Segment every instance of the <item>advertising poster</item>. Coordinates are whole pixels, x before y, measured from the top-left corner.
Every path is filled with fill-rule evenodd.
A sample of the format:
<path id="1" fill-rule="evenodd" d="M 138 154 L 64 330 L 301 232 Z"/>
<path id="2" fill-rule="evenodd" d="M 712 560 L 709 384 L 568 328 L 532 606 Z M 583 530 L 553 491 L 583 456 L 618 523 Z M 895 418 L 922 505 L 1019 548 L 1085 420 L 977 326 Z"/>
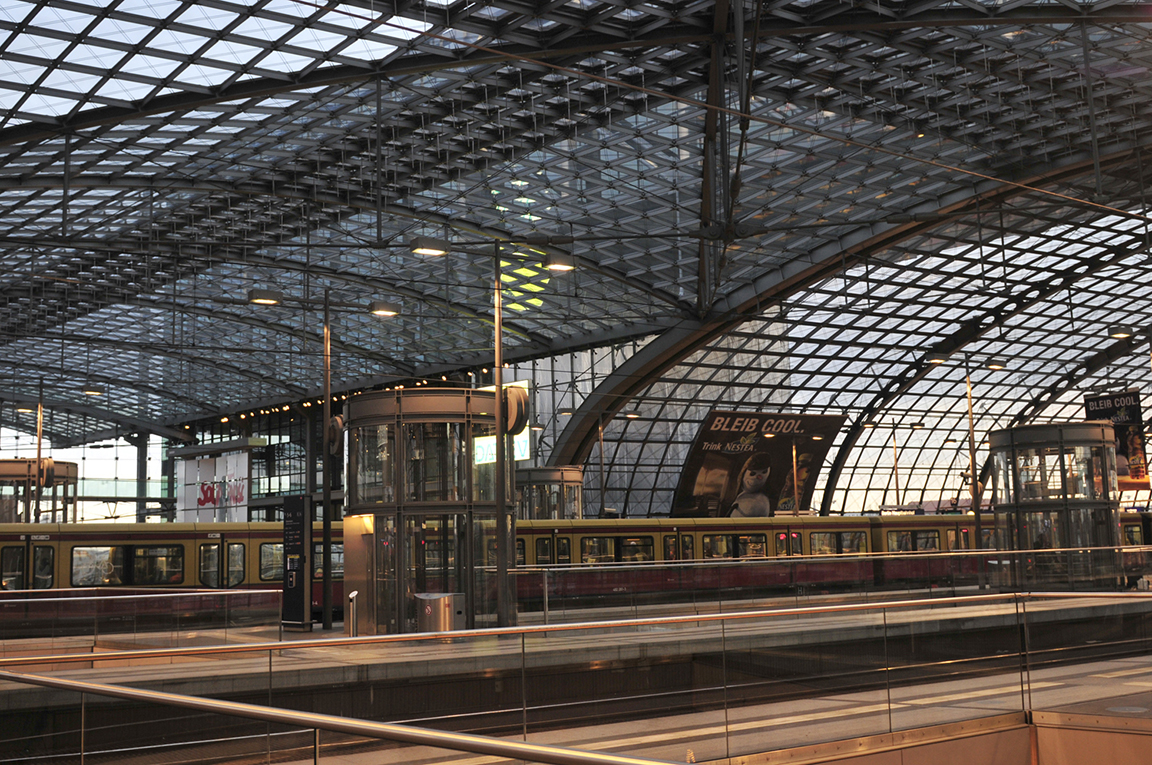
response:
<path id="1" fill-rule="evenodd" d="M 1150 487 L 1144 441 L 1144 433 L 1140 395 L 1137 390 L 1129 390 L 1124 392 L 1085 397 L 1085 413 L 1088 420 L 1112 420 L 1116 437 L 1116 454 L 1118 480 L 1120 491 L 1146 489 Z"/>
<path id="2" fill-rule="evenodd" d="M 713 411 L 705 417 L 681 473 L 671 515 L 681 517 L 759 517 L 808 514 L 817 472 L 846 418 L 839 415 L 803 415 Z"/>

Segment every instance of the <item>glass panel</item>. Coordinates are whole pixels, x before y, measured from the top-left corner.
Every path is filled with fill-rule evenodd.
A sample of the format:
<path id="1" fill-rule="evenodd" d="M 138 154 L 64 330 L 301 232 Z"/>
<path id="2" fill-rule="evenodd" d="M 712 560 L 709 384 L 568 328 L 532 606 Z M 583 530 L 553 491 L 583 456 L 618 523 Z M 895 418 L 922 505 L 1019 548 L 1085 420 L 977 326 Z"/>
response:
<path id="1" fill-rule="evenodd" d="M 334 579 L 343 577 L 344 571 L 344 557 L 343 544 L 339 543 L 333 542 L 331 546 L 332 576 Z M 313 547 L 313 580 L 319 582 L 323 577 L 323 542 L 314 542 Z"/>
<path id="2" fill-rule="evenodd" d="M 1069 451 L 1069 482 L 1068 490 L 1070 499 L 1093 500 L 1103 499 L 1104 483 L 1102 468 L 1101 451 L 1099 447 L 1078 446 Z"/>
<path id="3" fill-rule="evenodd" d="M 615 552 L 616 546 L 614 537 L 581 537 L 581 563 L 615 562 Z"/>
<path id="4" fill-rule="evenodd" d="M 665 535 L 663 538 L 663 559 L 667 561 L 673 561 L 679 559 L 675 535 Z"/>
<path id="5" fill-rule="evenodd" d="M 1060 452 L 1054 448 L 1024 448 L 1017 451 L 1017 466 L 1020 483 L 1019 497 L 1021 502 L 1050 500 L 1063 498 L 1063 491 L 1060 470 Z"/>
<path id="6" fill-rule="evenodd" d="M 789 534 L 792 555 L 802 555 L 802 532 L 794 531 Z"/>
<path id="7" fill-rule="evenodd" d="M 245 576 L 245 543 L 228 543 L 228 564 L 227 587 L 231 588 L 236 587 L 243 583 Z"/>
<path id="8" fill-rule="evenodd" d="M 218 588 L 220 584 L 219 570 L 220 566 L 220 543 L 200 544 L 198 568 L 199 572 L 199 582 L 205 587 Z"/>
<path id="9" fill-rule="evenodd" d="M 690 560 L 695 558 L 694 549 L 694 538 L 688 535 L 681 535 L 681 553 L 684 560 Z"/>
<path id="10" fill-rule="evenodd" d="M 568 538 L 558 538 L 556 542 L 557 557 L 555 561 L 559 564 L 569 564 L 572 562 L 571 551 L 571 540 Z"/>
<path id="11" fill-rule="evenodd" d="M 464 482 L 462 453 L 463 449 L 462 426 L 457 423 L 419 423 L 402 425 L 406 445 L 405 458 L 405 497 L 411 501 L 457 501 L 461 499 Z"/>
<path id="12" fill-rule="evenodd" d="M 358 428 L 354 444 L 353 460 L 356 473 L 351 489 L 354 495 L 351 503 L 364 504 L 395 503 L 394 471 L 395 447 L 394 428 L 391 424 Z"/>
<path id="13" fill-rule="evenodd" d="M 705 535 L 702 539 L 704 559 L 717 558 L 733 558 L 734 554 L 732 538 L 728 535 Z"/>
<path id="14" fill-rule="evenodd" d="M 916 551 L 938 551 L 940 548 L 940 536 L 938 531 L 932 530 L 930 531 L 917 531 L 915 534 Z"/>
<path id="15" fill-rule="evenodd" d="M 539 565 L 547 565 L 552 563 L 552 540 L 547 538 L 538 538 L 535 543 L 535 562 Z"/>
<path id="16" fill-rule="evenodd" d="M 653 537 L 649 536 L 624 538 L 621 543 L 621 559 L 624 561 L 650 561 L 654 560 L 654 544 Z"/>
<path id="17" fill-rule="evenodd" d="M 887 552 L 911 552 L 913 548 L 912 532 L 908 531 L 889 531 L 887 534 Z"/>
<path id="18" fill-rule="evenodd" d="M 70 582 L 73 587 L 116 585 L 123 584 L 126 551 L 124 546 L 86 546 L 72 548 Z"/>
<path id="19" fill-rule="evenodd" d="M 863 531 L 851 531 L 849 532 L 839 532 L 840 552 L 848 554 L 867 553 L 867 533 Z"/>
<path id="20" fill-rule="evenodd" d="M 259 551 L 260 577 L 261 581 L 281 581 L 283 577 L 283 543 L 261 543 Z"/>
<path id="21" fill-rule="evenodd" d="M 0 549 L 0 576 L 2 576 L 2 590 L 25 590 L 24 571 L 25 548 L 21 546 L 10 546 Z"/>
<path id="22" fill-rule="evenodd" d="M 1141 527 L 1137 524 L 1125 524 L 1123 527 L 1123 544 L 1133 546 L 1143 544 Z"/>
<path id="23" fill-rule="evenodd" d="M 582 518 L 582 486 L 578 484 L 566 485 L 564 488 L 564 505 L 562 517 L 566 519 L 575 518 Z"/>
<path id="24" fill-rule="evenodd" d="M 473 446 L 474 454 L 473 458 L 472 493 L 472 499 L 476 502 L 495 502 L 495 458 L 490 449 L 481 448 L 480 439 L 493 439 L 495 432 L 495 424 L 486 424 L 474 423 L 472 429 Z"/>
<path id="25" fill-rule="evenodd" d="M 180 546 L 137 546 L 135 550 L 133 569 L 133 585 L 144 586 L 170 584 L 181 584 L 184 580 L 184 548 Z"/>
<path id="26" fill-rule="evenodd" d="M 788 536 L 787 532 L 778 532 L 776 535 L 776 556 L 787 556 L 789 552 Z"/>
<path id="27" fill-rule="evenodd" d="M 375 573 L 376 617 L 378 633 L 395 634 L 399 632 L 397 594 L 397 573 L 398 569 L 396 520 L 394 515 L 383 515 L 379 514 L 374 517 L 373 525 L 375 534 Z"/>
<path id="28" fill-rule="evenodd" d="M 763 534 L 749 534 L 747 535 L 741 535 L 736 538 L 738 557 L 742 558 L 757 557 L 767 557 L 767 536 Z"/>
<path id="29" fill-rule="evenodd" d="M 809 536 L 810 552 L 813 555 L 828 555 L 836 553 L 834 532 L 811 532 Z"/>
<path id="30" fill-rule="evenodd" d="M 54 587 L 54 556 L 55 552 L 54 548 L 47 546 L 35 546 L 33 552 L 33 589 L 48 589 Z"/>
<path id="31" fill-rule="evenodd" d="M 526 566 L 526 544 L 524 539 L 516 539 L 515 544 L 515 558 L 517 566 Z"/>

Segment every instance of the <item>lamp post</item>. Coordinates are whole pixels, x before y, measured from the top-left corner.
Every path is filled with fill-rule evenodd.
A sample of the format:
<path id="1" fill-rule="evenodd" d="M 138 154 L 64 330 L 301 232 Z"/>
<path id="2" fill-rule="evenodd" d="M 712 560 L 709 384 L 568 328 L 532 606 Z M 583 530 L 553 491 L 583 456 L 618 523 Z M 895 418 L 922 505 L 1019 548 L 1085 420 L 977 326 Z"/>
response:
<path id="1" fill-rule="evenodd" d="M 496 480 L 495 493 L 497 532 L 497 613 L 498 627 L 511 626 L 512 595 L 509 575 L 510 535 L 510 520 L 506 500 L 506 453 L 502 369 L 502 289 L 499 242 L 493 242 L 494 282 L 494 368 L 493 372 L 494 394 L 494 413 L 496 425 Z"/>
<path id="2" fill-rule="evenodd" d="M 322 611 L 323 629 L 328 630 L 332 629 L 333 598 L 332 593 L 332 519 L 331 472 L 330 459 L 333 442 L 331 406 L 331 308 L 333 304 L 329 288 L 325 288 L 322 302 L 323 316 L 323 388 L 321 448 L 322 514 Z M 251 289 L 248 293 L 248 303 L 257 305 L 274 306 L 289 300 L 306 306 L 316 305 L 317 301 L 306 298 L 287 298 L 278 291 L 266 289 Z M 399 315 L 399 305 L 382 301 L 373 301 L 366 309 L 375 316 L 390 317 Z M 353 303 L 336 303 L 341 307 L 364 310 L 364 306 Z"/>

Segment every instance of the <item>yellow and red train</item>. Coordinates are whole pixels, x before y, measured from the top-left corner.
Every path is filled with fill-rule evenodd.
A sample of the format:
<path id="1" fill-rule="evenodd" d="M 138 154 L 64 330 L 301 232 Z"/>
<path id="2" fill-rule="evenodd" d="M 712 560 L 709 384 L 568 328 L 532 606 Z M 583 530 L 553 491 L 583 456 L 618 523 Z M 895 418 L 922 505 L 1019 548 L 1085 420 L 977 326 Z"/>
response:
<path id="1" fill-rule="evenodd" d="M 516 565 L 527 568 L 557 566 L 621 568 L 618 564 L 681 561 L 715 561 L 758 558 L 843 559 L 881 553 L 944 553 L 976 549 L 975 517 L 968 515 L 896 515 L 888 516 L 780 517 L 756 519 L 706 518 L 672 518 L 547 521 L 517 521 Z M 279 588 L 283 572 L 283 530 L 279 523 L 107 524 L 0 524 L 0 576 L 5 590 L 99 587 Z M 1122 545 L 1141 546 L 1150 538 L 1149 513 L 1122 514 Z M 333 525 L 333 573 L 335 604 L 341 603 L 343 570 L 342 523 Z M 314 603 L 318 608 L 321 571 L 320 523 L 315 526 L 313 557 Z M 837 575 L 849 582 L 873 569 L 862 564 L 857 569 L 842 566 Z M 435 554 L 436 559 L 453 566 L 454 549 Z M 988 516 L 983 526 L 986 546 L 993 519 Z M 1144 566 L 1143 559 L 1130 563 L 1133 568 Z M 910 568 L 906 576 L 914 578 L 918 575 Z"/>

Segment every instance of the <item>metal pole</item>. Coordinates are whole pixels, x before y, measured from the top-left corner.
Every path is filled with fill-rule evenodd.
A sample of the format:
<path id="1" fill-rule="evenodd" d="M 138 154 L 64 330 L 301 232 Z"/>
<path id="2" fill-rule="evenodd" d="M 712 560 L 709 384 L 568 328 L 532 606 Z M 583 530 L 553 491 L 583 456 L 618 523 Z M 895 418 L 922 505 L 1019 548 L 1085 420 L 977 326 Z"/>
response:
<path id="1" fill-rule="evenodd" d="M 972 386 L 967 360 L 965 364 L 969 434 L 969 456 L 970 460 L 969 471 L 971 506 L 975 520 L 976 549 L 978 554 L 978 587 L 982 589 L 985 587 L 985 560 L 983 554 L 979 552 L 983 549 L 983 533 L 977 486 L 978 478 L 975 470 L 976 462 L 975 449 Z M 995 527 L 993 531 L 994 539 L 995 533 Z"/>
<path id="2" fill-rule="evenodd" d="M 892 441 L 894 464 L 894 473 L 896 508 L 899 509 L 901 503 L 898 464 L 898 455 L 896 439 L 897 430 L 894 426 L 893 431 Z"/>
<path id="3" fill-rule="evenodd" d="M 496 484 L 495 488 L 497 549 L 497 612 L 498 626 L 504 627 L 512 624 L 511 614 L 512 604 L 509 568 L 510 541 L 509 520 L 506 504 L 506 480 L 502 367 L 502 290 L 499 243 L 493 242 L 494 280 L 494 364 L 493 379 L 495 392 L 494 399 L 494 411 L 496 426 Z"/>
<path id="4" fill-rule="evenodd" d="M 602 412 L 598 414 L 598 437 L 599 471 L 600 505 L 599 517 L 604 518 L 606 504 L 605 499 L 606 495 L 604 465 L 603 415 Z"/>
<path id="5" fill-rule="evenodd" d="M 797 448 L 795 438 L 792 441 L 793 498 L 794 498 L 793 515 L 799 516 L 800 505 L 799 498 L 800 497 L 798 479 L 798 469 Z"/>
<path id="6" fill-rule="evenodd" d="M 323 318 L 323 363 L 322 452 L 321 456 L 323 489 L 322 530 L 322 608 L 323 630 L 332 630 L 332 576 L 331 572 L 332 556 L 332 505 L 330 463 L 331 439 L 330 427 L 331 419 L 331 339 L 330 316 L 330 293 L 327 287 L 324 293 Z"/>
<path id="7" fill-rule="evenodd" d="M 40 523 L 40 507 L 44 477 L 42 454 L 43 412 L 43 383 L 42 378 L 39 382 L 39 388 L 37 410 L 37 433 L 36 456 L 37 465 L 36 470 L 37 482 L 35 494 L 34 522 Z"/>

